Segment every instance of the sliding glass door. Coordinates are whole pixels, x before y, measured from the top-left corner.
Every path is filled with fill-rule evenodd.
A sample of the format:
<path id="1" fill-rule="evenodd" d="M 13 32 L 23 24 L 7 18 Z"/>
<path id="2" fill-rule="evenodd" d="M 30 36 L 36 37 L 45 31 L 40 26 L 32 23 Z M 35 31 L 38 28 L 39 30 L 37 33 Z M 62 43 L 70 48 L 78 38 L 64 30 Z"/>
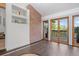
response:
<path id="1" fill-rule="evenodd" d="M 79 46 L 79 16 L 74 16 L 72 17 L 73 19 L 72 23 L 73 29 L 73 37 L 72 44 L 75 46 Z"/>
<path id="2" fill-rule="evenodd" d="M 68 17 L 64 17 L 66 18 L 54 19 L 52 19 L 52 23 L 51 27 L 52 25 L 51 34 L 51 40 L 57 42 L 67 44 L 69 39 L 68 40 L 69 32 L 68 34 L 69 30 L 68 31 L 69 27 L 68 29 L 69 25 Z"/>

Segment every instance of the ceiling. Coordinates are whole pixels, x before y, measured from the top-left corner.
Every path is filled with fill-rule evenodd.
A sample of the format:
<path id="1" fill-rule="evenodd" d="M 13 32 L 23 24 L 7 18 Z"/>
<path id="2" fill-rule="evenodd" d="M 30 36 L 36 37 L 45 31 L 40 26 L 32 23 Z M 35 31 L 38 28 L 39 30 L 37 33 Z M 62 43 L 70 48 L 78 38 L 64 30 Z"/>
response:
<path id="1" fill-rule="evenodd" d="M 33 3 L 31 4 L 42 16 L 46 16 L 52 14 L 53 14 L 67 10 L 77 8 L 79 8 L 79 3 Z"/>

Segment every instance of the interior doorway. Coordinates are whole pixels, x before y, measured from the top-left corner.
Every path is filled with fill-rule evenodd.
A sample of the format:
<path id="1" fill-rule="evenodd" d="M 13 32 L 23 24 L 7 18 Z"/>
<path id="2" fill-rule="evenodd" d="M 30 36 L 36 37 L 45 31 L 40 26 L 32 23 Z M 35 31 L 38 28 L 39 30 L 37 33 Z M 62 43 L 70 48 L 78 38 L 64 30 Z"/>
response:
<path id="1" fill-rule="evenodd" d="M 43 39 L 48 40 L 48 20 L 44 21 L 43 22 Z"/>

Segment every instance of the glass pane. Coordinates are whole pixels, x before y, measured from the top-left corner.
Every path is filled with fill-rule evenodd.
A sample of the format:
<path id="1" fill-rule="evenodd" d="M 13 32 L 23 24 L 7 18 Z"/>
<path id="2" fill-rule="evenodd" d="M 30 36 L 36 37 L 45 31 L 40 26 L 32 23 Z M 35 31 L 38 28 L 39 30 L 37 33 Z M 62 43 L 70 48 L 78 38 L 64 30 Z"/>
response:
<path id="1" fill-rule="evenodd" d="M 75 45 L 78 46 L 79 46 L 79 17 L 75 17 L 74 20 L 74 37 Z"/>
<path id="2" fill-rule="evenodd" d="M 59 24 L 60 28 L 60 31 L 59 36 L 60 42 L 65 43 L 67 43 L 67 37 L 68 39 L 67 32 L 67 18 L 62 18 L 64 19 L 60 19 L 60 26 Z"/>
<path id="3" fill-rule="evenodd" d="M 58 20 L 52 20 L 52 25 L 51 36 L 52 41 L 56 41 L 57 43 L 58 39 L 57 41 L 58 37 Z"/>

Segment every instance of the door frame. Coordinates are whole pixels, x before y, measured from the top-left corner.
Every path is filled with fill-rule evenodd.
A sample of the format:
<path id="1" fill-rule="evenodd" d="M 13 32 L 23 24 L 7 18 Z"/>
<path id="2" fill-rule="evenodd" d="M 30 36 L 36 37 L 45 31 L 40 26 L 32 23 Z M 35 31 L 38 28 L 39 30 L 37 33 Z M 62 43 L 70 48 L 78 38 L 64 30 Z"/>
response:
<path id="1" fill-rule="evenodd" d="M 74 16 L 72 16 L 72 46 L 74 46 Z"/>
<path id="2" fill-rule="evenodd" d="M 69 16 L 65 17 L 59 17 L 54 19 L 58 19 L 58 33 L 60 33 L 60 29 L 59 31 L 60 27 L 60 19 L 65 18 L 67 18 L 67 33 L 68 37 L 67 41 L 67 45 L 69 45 Z M 60 40 L 60 38 L 58 38 L 57 43 L 61 43 Z M 50 25 L 52 23 L 51 19 L 50 21 Z M 50 32 L 52 29 L 53 28 L 50 28 Z M 52 27 L 52 25 L 49 26 Z M 59 37 L 59 34 L 58 35 Z"/>

